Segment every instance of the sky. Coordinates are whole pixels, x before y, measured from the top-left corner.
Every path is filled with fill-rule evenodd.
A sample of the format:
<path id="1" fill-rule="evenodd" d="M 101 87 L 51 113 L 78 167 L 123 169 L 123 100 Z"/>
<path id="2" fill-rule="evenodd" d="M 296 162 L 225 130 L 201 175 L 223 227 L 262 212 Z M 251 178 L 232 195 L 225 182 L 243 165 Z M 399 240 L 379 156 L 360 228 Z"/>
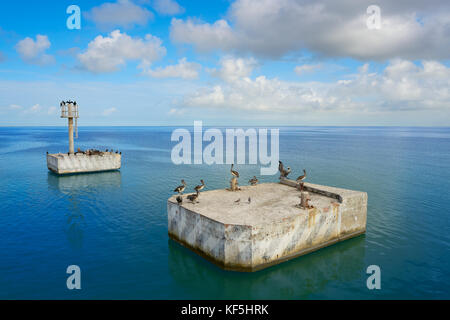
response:
<path id="1" fill-rule="evenodd" d="M 43 125 L 66 125 L 59 117 L 60 100 L 76 100 L 80 109 L 79 125 L 134 125 L 138 126 L 163 125 L 167 126 L 190 125 L 197 120 L 208 126 L 280 126 L 284 125 L 377 126 L 450 126 L 450 2 L 446 0 L 419 1 L 413 0 L 379 1 L 351 0 L 216 0 L 132 0 L 88 1 L 84 0 L 32 1 L 17 0 L 0 3 L 0 126 Z M 66 10 L 73 4 L 80 8 L 80 29 L 69 29 L 67 22 L 75 12 Z"/>

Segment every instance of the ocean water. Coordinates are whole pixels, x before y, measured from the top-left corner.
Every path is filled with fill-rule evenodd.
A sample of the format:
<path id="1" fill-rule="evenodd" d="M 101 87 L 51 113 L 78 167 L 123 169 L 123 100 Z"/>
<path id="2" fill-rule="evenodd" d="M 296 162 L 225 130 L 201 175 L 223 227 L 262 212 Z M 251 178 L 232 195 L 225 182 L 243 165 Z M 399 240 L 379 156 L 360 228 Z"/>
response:
<path id="1" fill-rule="evenodd" d="M 45 152 L 67 152 L 67 135 L 65 127 L 30 127 L 26 128 L 0 128 L 0 299 L 450 299 L 450 128 L 314 127 L 280 128 L 280 158 L 297 173 L 306 167 L 309 182 L 365 191 L 369 194 L 367 231 L 364 235 L 255 273 L 241 273 L 224 271 L 169 239 L 167 233 L 166 201 L 182 177 L 192 186 L 204 178 L 208 188 L 224 188 L 229 181 L 229 165 L 200 165 L 176 166 L 171 162 L 170 153 L 174 144 L 169 140 L 173 127 L 81 127 L 76 147 L 121 150 L 123 154 L 123 168 L 117 172 L 77 175 L 59 177 L 47 171 Z M 81 267 L 82 289 L 70 291 L 66 288 L 66 267 L 73 264 Z M 370 264 L 381 267 L 381 290 L 368 290 L 366 269 Z M 240 164 L 237 168 L 245 179 L 259 174 L 259 166 Z M 277 181 L 277 176 L 262 177 L 261 181 Z"/>

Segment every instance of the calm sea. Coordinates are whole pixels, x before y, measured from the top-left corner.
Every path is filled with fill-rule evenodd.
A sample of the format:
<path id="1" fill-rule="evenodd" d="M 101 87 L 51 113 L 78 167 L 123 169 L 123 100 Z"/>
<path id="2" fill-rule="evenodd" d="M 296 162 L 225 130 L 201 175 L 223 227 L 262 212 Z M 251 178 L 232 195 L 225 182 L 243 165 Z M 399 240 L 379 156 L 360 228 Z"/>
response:
<path id="1" fill-rule="evenodd" d="M 225 165 L 205 166 L 174 166 L 169 155 L 174 144 L 169 140 L 173 127 L 81 127 L 76 147 L 120 150 L 123 154 L 123 166 L 120 172 L 115 172 L 59 177 L 47 172 L 45 152 L 67 152 L 67 128 L 28 127 L 24 128 L 0 128 L 0 299 L 307 299 L 450 299 L 450 128 L 314 127 L 280 128 L 280 157 L 295 170 L 294 177 L 304 168 L 308 169 L 309 182 L 366 191 L 369 196 L 367 231 L 364 235 L 255 273 L 240 273 L 224 271 L 167 238 L 166 201 L 181 178 L 195 186 L 202 177 L 210 189 L 226 187 L 229 176 L 229 167 Z M 66 267 L 73 264 L 81 266 L 82 290 L 69 291 L 66 287 Z M 381 290 L 368 290 L 366 269 L 370 264 L 381 267 Z M 237 167 L 244 179 L 259 174 L 259 166 L 241 165 Z M 277 181 L 277 176 L 263 177 L 262 181 Z"/>

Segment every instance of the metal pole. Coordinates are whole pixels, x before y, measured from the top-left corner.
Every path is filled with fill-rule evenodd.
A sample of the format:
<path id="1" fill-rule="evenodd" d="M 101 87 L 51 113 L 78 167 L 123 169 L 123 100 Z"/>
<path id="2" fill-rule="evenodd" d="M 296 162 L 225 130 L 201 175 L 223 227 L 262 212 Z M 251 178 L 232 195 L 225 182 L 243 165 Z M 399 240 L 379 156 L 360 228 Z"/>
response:
<path id="1" fill-rule="evenodd" d="M 69 152 L 70 154 L 74 154 L 74 144 L 73 127 L 73 118 L 71 117 L 68 118 L 69 130 Z"/>

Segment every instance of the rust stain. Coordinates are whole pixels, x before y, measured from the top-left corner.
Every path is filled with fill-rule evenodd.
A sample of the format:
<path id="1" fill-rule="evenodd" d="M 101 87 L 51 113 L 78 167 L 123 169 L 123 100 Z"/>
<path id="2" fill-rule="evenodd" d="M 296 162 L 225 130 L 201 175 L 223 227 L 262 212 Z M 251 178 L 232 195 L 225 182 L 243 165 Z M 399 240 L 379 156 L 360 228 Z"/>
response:
<path id="1" fill-rule="evenodd" d="M 315 208 L 311 209 L 309 209 L 308 212 L 308 226 L 310 229 L 313 225 L 314 227 L 316 214 L 317 213 L 317 209 Z"/>

